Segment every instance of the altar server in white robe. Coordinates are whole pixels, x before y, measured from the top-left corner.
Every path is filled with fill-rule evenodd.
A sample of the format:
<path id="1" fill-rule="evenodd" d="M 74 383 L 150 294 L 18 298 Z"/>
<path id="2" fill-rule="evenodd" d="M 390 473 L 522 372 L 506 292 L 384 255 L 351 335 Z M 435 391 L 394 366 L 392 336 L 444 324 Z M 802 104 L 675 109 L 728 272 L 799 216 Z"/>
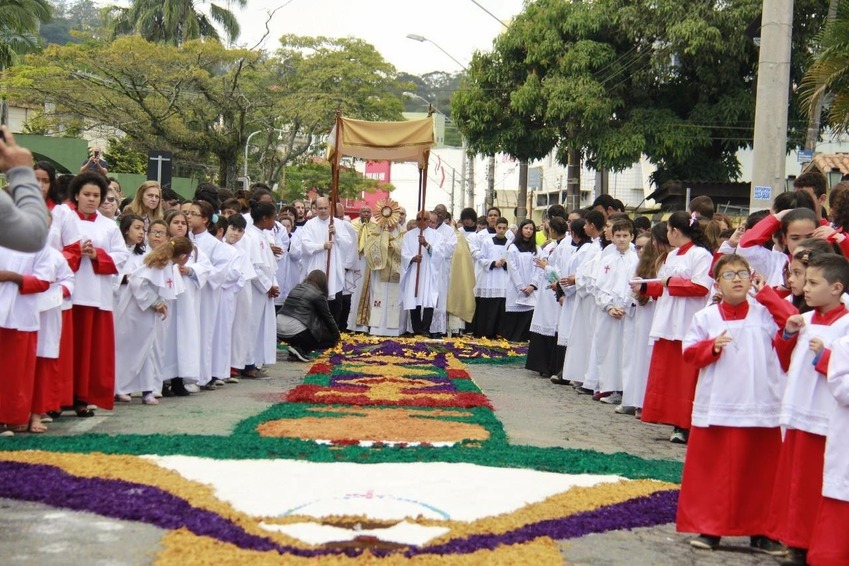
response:
<path id="1" fill-rule="evenodd" d="M 253 281 L 257 276 L 254 266 L 254 258 L 259 256 L 258 247 L 254 245 L 251 237 L 244 230 L 240 235 L 228 227 L 228 231 L 225 237 L 230 245 L 234 247 L 242 259 L 242 268 L 245 279 L 245 285 L 236 293 L 235 315 L 232 328 L 231 341 L 231 368 L 242 374 L 253 361 L 254 349 L 254 337 L 257 331 L 257 323 L 252 317 L 252 309 Z M 248 372 L 248 377 L 256 376 L 255 372 Z"/>
<path id="2" fill-rule="evenodd" d="M 261 202 L 253 206 L 251 210 L 253 225 L 247 229 L 257 253 L 253 266 L 257 276 L 252 281 L 252 318 L 256 323 L 256 330 L 252 363 L 253 366 L 276 364 L 276 314 L 274 306 L 274 299 L 280 292 L 275 276 L 277 264 L 271 246 L 273 236 L 270 231 L 274 226 L 276 212 L 272 204 Z"/>
<path id="3" fill-rule="evenodd" d="M 807 559 L 810 564 L 849 564 L 849 453 L 846 449 L 846 439 L 849 435 L 849 337 L 842 337 L 834 347 L 828 372 L 828 387 L 836 402 L 833 414 L 829 420 L 824 465 L 823 500 L 820 506 Z"/>
<path id="4" fill-rule="evenodd" d="M 341 294 L 344 288 L 345 278 L 345 258 L 340 250 L 340 246 L 344 249 L 347 242 L 348 233 L 344 230 L 336 230 L 335 223 L 331 220 L 330 203 L 326 197 L 319 197 L 316 201 L 316 216 L 307 221 L 303 226 L 296 229 L 299 235 L 302 252 L 301 260 L 302 272 L 303 276 L 316 269 L 326 272 L 328 283 L 328 300 L 331 311 L 338 322 L 341 313 Z M 328 269 L 328 255 L 330 260 Z"/>
<path id="5" fill-rule="evenodd" d="M 200 357 L 193 353 L 200 343 L 201 291 L 206 284 L 213 266 L 204 252 L 195 245 L 186 262 L 182 265 L 174 264 L 176 275 L 180 278 L 183 290 L 174 300 L 165 299 L 169 314 L 163 323 L 162 380 L 170 380 L 171 392 L 176 396 L 190 396 L 190 389 L 196 389 L 201 374 L 200 365 Z M 167 234 L 160 231 L 159 227 L 152 223 L 148 235 L 149 246 L 155 248 L 169 238 L 187 237 L 189 218 L 182 212 L 173 208 L 166 213 Z"/>
<path id="6" fill-rule="evenodd" d="M 776 555 L 785 551 L 782 545 L 763 536 L 768 530 L 769 512 L 781 446 L 779 421 L 783 377 L 774 343 L 779 327 L 772 313 L 748 295 L 751 288 L 751 267 L 740 255 L 725 255 L 714 266 L 715 286 L 722 296 L 722 301 L 695 313 L 683 342 L 683 359 L 699 369 L 676 524 L 677 531 L 701 534 L 690 543 L 696 548 L 713 549 L 718 546 L 721 536 L 750 536 L 752 548 Z"/>
<path id="7" fill-rule="evenodd" d="M 476 299 L 476 304 L 474 326 L 474 333 L 475 337 L 496 338 L 504 315 L 506 291 L 510 281 L 507 271 L 507 248 L 510 242 L 506 236 L 509 224 L 506 218 L 499 218 L 496 223 L 496 235 L 478 241 L 478 248 L 476 252 L 476 265 L 480 268 L 475 289 Z"/>
<path id="8" fill-rule="evenodd" d="M 451 276 L 451 266 L 457 243 L 457 233 L 453 227 L 445 223 L 447 208 L 442 204 L 437 204 L 430 216 L 430 227 L 436 230 L 442 238 L 442 257 L 439 269 L 439 291 L 437 303 L 435 307 L 430 332 L 434 334 L 443 335 L 447 334 L 449 330 L 453 331 L 462 329 L 463 325 L 458 319 L 449 324 L 449 317 L 447 309 Z"/>
<path id="9" fill-rule="evenodd" d="M 608 247 L 613 250 L 603 258 L 599 265 L 597 280 L 596 304 L 601 312 L 595 334 L 598 354 L 595 361 L 597 369 L 599 392 L 611 394 L 602 398 L 602 402 L 617 405 L 621 402 L 623 359 L 625 324 L 635 315 L 636 303 L 629 285 L 638 261 L 638 257 L 632 245 L 634 230 L 633 222 L 628 218 L 615 221 L 612 227 L 612 244 Z"/>
<path id="10" fill-rule="evenodd" d="M 116 395 L 126 395 L 140 390 L 143 394 L 142 401 L 146 406 L 159 404 L 153 393 L 163 385 L 157 380 L 155 342 L 157 324 L 162 324 L 167 315 L 166 299 L 173 301 L 181 290 L 181 281 L 174 278 L 173 262 L 178 264 L 186 262 L 193 249 L 191 241 L 187 238 L 174 238 L 145 255 L 143 264 L 127 276 L 127 293 L 123 293 L 115 309 L 117 350 L 116 355 Z"/>
<path id="11" fill-rule="evenodd" d="M 571 221 L 570 227 L 569 244 L 570 251 L 565 254 L 559 254 L 556 264 L 560 278 L 558 283 L 562 293 L 561 308 L 558 318 L 557 335 L 557 345 L 564 348 L 568 346 L 573 316 L 576 306 L 576 273 L 583 263 L 601 250 L 587 234 L 585 230 L 586 221 L 582 218 Z M 562 378 L 562 364 L 558 375 L 551 378 L 554 383 L 566 383 Z"/>
<path id="12" fill-rule="evenodd" d="M 221 299 L 219 303 L 219 311 L 213 341 L 212 375 L 215 380 L 230 383 L 237 383 L 239 378 L 231 376 L 232 340 L 233 328 L 236 314 L 237 298 L 239 292 L 246 285 L 245 272 L 245 265 L 247 261 L 243 253 L 232 246 L 228 238 L 233 239 L 244 234 L 247 225 L 242 215 L 232 215 L 228 220 L 227 231 L 222 235 L 222 239 L 227 241 L 228 247 L 233 257 L 231 266 L 221 284 Z M 252 267 L 249 272 L 253 273 Z"/>
<path id="13" fill-rule="evenodd" d="M 507 266 L 510 279 L 506 289 L 505 312 L 501 322 L 500 336 L 510 341 L 521 342 L 529 340 L 530 326 L 539 291 L 535 283 L 536 269 L 534 261 L 541 255 L 541 249 L 535 243 L 535 226 L 532 220 L 526 219 L 520 223 L 515 239 L 507 248 Z"/>
<path id="14" fill-rule="evenodd" d="M 403 307 L 409 314 L 413 332 L 419 335 L 429 335 L 435 307 L 437 303 L 439 291 L 439 269 L 441 268 L 444 250 L 442 238 L 437 231 L 429 227 L 430 213 L 422 211 L 417 214 L 417 228 L 408 231 L 402 239 L 401 262 L 402 275 L 400 281 Z"/>
<path id="15" fill-rule="evenodd" d="M 191 353 L 200 357 L 200 375 L 197 383 L 203 388 L 209 390 L 224 385 L 222 380 L 213 380 L 212 370 L 213 342 L 218 316 L 222 284 L 228 277 L 236 256 L 227 244 L 220 242 L 208 229 L 214 212 L 211 205 L 204 201 L 191 203 L 189 217 L 192 241 L 207 257 L 212 265 L 207 282 L 201 289 L 200 343 L 198 349 Z"/>

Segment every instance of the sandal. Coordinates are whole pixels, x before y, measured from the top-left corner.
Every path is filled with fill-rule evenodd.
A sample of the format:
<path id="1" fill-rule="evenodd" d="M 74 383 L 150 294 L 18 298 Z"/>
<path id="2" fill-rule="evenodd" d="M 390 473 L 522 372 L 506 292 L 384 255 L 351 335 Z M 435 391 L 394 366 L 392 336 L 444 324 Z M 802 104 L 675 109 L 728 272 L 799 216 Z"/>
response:
<path id="1" fill-rule="evenodd" d="M 32 433 L 39 434 L 47 432 L 48 430 L 46 426 L 40 422 L 31 422 L 28 427 L 27 432 Z"/>
<path id="2" fill-rule="evenodd" d="M 75 407 L 74 410 L 77 417 L 84 418 L 94 417 L 95 415 L 94 410 L 89 409 L 85 406 L 80 407 Z"/>

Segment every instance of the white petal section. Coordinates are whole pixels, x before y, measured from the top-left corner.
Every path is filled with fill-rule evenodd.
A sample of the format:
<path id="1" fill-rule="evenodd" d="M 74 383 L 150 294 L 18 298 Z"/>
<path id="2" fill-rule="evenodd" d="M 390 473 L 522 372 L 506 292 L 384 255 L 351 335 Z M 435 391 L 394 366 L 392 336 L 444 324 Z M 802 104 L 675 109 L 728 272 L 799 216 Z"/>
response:
<path id="1" fill-rule="evenodd" d="M 388 528 L 361 530 L 346 529 L 315 523 L 299 523 L 283 525 L 275 525 L 261 522 L 260 527 L 268 531 L 279 532 L 312 545 L 322 545 L 327 543 L 343 541 L 351 541 L 360 536 L 373 536 L 382 541 L 408 545 L 420 546 L 425 544 L 432 539 L 447 533 L 450 529 L 443 527 L 431 527 L 419 525 L 404 521 Z"/>
<path id="2" fill-rule="evenodd" d="M 286 460 L 219 460 L 185 456 L 144 456 L 162 467 L 177 472 L 186 478 L 213 486 L 218 497 L 243 513 L 257 517 L 278 517 L 296 514 L 317 517 L 333 515 L 363 515 L 376 520 L 400 520 L 419 516 L 439 520 L 472 521 L 513 511 L 578 486 L 587 487 L 620 481 L 622 477 L 584 474 L 577 475 L 543 472 L 526 469 L 498 468 L 467 464 L 433 463 L 389 463 L 367 464 L 345 463 L 321 463 Z"/>

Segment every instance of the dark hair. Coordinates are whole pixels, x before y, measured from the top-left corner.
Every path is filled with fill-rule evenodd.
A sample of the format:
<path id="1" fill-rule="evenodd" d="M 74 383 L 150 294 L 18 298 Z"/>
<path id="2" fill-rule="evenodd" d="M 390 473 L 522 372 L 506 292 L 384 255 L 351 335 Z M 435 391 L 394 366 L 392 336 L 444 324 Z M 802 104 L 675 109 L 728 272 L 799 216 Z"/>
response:
<path id="1" fill-rule="evenodd" d="M 297 209 L 292 205 L 285 205 L 281 207 L 280 212 L 285 212 L 289 214 L 293 219 L 293 221 L 297 221 Z"/>
<path id="2" fill-rule="evenodd" d="M 69 186 L 69 196 L 71 201 L 74 205 L 78 205 L 78 195 L 84 186 L 90 184 L 96 185 L 100 190 L 100 201 L 97 206 L 102 202 L 108 187 L 108 183 L 105 177 L 96 172 L 86 171 L 75 176 Z"/>
<path id="3" fill-rule="evenodd" d="M 505 224 L 509 226 L 509 222 L 506 218 L 502 217 L 500 217 L 496 220 L 495 224 L 496 226 L 499 224 Z"/>
<path id="4" fill-rule="evenodd" d="M 549 226 L 550 230 L 562 236 L 565 235 L 568 229 L 568 225 L 566 219 L 559 216 L 555 216 L 549 219 Z"/>
<path id="5" fill-rule="evenodd" d="M 728 254 L 720 257 L 713 266 L 713 272 L 714 278 L 718 281 L 723 267 L 732 264 L 744 265 L 747 270 L 751 271 L 751 266 L 745 258 L 736 254 Z"/>
<path id="6" fill-rule="evenodd" d="M 608 208 L 616 208 L 616 199 L 612 196 L 608 194 L 601 194 L 592 202 L 591 208 L 595 209 L 598 206 L 602 206 L 606 212 Z"/>
<path id="7" fill-rule="evenodd" d="M 549 207 L 546 213 L 549 220 L 558 217 L 566 219 L 568 215 L 565 208 L 560 204 L 554 204 Z"/>
<path id="8" fill-rule="evenodd" d="M 820 197 L 826 194 L 826 178 L 820 171 L 813 169 L 799 175 L 793 182 L 794 189 L 798 189 L 808 187 L 812 188 L 817 197 Z"/>
<path id="9" fill-rule="evenodd" d="M 304 281 L 305 283 L 309 283 L 316 287 L 326 297 L 328 293 L 327 275 L 321 270 L 312 270 L 307 276 Z"/>
<path id="10" fill-rule="evenodd" d="M 811 210 L 816 210 L 816 205 L 811 195 L 803 191 L 791 191 L 779 193 L 776 197 L 773 203 L 772 210 L 776 213 L 780 212 L 784 210 L 799 208 L 807 208 Z"/>
<path id="11" fill-rule="evenodd" d="M 622 201 L 618 199 L 614 199 L 613 203 L 613 207 L 615 211 L 624 213 L 625 211 L 625 206 L 623 202 Z"/>
<path id="12" fill-rule="evenodd" d="M 667 221 L 667 225 L 671 228 L 678 229 L 683 235 L 691 240 L 694 245 L 704 248 L 711 251 L 710 243 L 701 228 L 697 220 L 691 223 L 691 215 L 681 211 L 672 213 Z"/>
<path id="13" fill-rule="evenodd" d="M 641 256 L 635 271 L 637 277 L 650 279 L 656 277 L 661 264 L 665 259 L 670 247 L 667 237 L 667 227 L 665 221 L 655 225 L 651 230 L 649 243 L 643 248 Z"/>
<path id="14" fill-rule="evenodd" d="M 471 220 L 476 223 L 477 219 L 477 214 L 473 208 L 464 208 L 460 214 L 460 221 L 462 222 L 466 220 Z"/>
<path id="15" fill-rule="evenodd" d="M 849 231 L 849 182 L 845 181 L 841 181 L 831 189 L 828 200 L 832 221 L 837 228 L 841 228 L 845 231 Z"/>
<path id="16" fill-rule="evenodd" d="M 525 219 L 519 224 L 513 244 L 520 252 L 527 252 L 535 254 L 537 249 L 535 238 L 533 234 L 530 239 L 525 239 L 522 235 L 522 231 L 525 226 L 530 225 L 534 227 L 534 233 L 536 230 L 535 223 L 530 219 Z"/>
<path id="17" fill-rule="evenodd" d="M 255 188 L 252 187 L 251 196 L 251 200 L 255 201 L 259 201 L 262 196 L 268 196 L 272 198 L 272 202 L 274 200 L 274 196 L 271 190 L 264 185 L 258 187 L 255 183 Z"/>
<path id="18" fill-rule="evenodd" d="M 53 201 L 57 205 L 62 203 L 62 198 L 56 176 L 56 171 L 54 167 L 51 163 L 44 161 L 39 161 L 34 164 L 33 169 L 36 170 L 41 170 L 48 174 L 49 185 L 46 197 Z"/>
<path id="19" fill-rule="evenodd" d="M 721 239 L 730 239 L 733 234 L 735 233 L 736 229 L 732 228 L 728 228 L 724 230 L 723 230 L 718 234 L 717 238 L 717 242 Z"/>
<path id="20" fill-rule="evenodd" d="M 185 200 L 177 192 L 170 188 L 162 188 L 162 201 L 168 201 L 175 200 L 179 202 L 183 202 Z"/>
<path id="21" fill-rule="evenodd" d="M 585 230 L 586 220 L 582 218 L 573 220 L 569 225 L 572 238 L 572 240 L 575 241 L 577 235 L 577 239 L 581 241 L 582 244 L 588 241 L 589 238 Z"/>
<path id="22" fill-rule="evenodd" d="M 133 197 L 126 197 L 120 202 L 119 206 L 119 210 L 123 213 L 124 209 L 133 201 Z"/>
<path id="23" fill-rule="evenodd" d="M 62 174 L 57 177 L 58 192 L 63 203 L 64 202 L 70 199 L 70 189 L 69 191 L 70 184 L 74 177 L 74 175 L 70 174 Z"/>
<path id="24" fill-rule="evenodd" d="M 745 222 L 745 229 L 748 230 L 752 228 L 759 222 L 771 214 L 769 210 L 759 210 L 748 215 L 748 216 Z"/>
<path id="25" fill-rule="evenodd" d="M 478 217 L 475 223 L 479 226 L 484 227 L 488 226 L 488 222 L 487 217 L 482 215 L 483 216 Z"/>
<path id="26" fill-rule="evenodd" d="M 781 231 L 782 236 L 785 236 L 790 225 L 794 222 L 807 220 L 813 223 L 815 228 L 819 226 L 819 220 L 816 215 L 816 214 L 812 209 L 804 208 L 795 208 L 786 214 L 781 221 Z"/>
<path id="27" fill-rule="evenodd" d="M 599 211 L 593 210 L 589 210 L 584 218 L 587 223 L 591 224 L 598 230 L 602 230 L 604 227 L 606 222 L 605 215 Z"/>
<path id="28" fill-rule="evenodd" d="M 212 209 L 212 214 L 216 211 L 220 209 L 220 205 L 219 188 L 215 185 L 211 183 L 202 183 L 196 188 L 194 196 L 194 202 L 204 201 L 210 205 Z M 211 221 L 212 216 L 211 213 L 209 217 Z"/>
<path id="29" fill-rule="evenodd" d="M 242 207 L 240 201 L 237 199 L 233 198 L 225 201 L 221 204 L 221 210 L 231 209 L 238 213 L 242 213 Z"/>
<path id="30" fill-rule="evenodd" d="M 237 229 L 245 230 L 247 226 L 247 222 L 245 218 L 240 214 L 235 214 L 226 219 L 227 221 L 227 226 L 231 226 Z"/>
<path id="31" fill-rule="evenodd" d="M 276 213 L 276 208 L 273 204 L 265 202 L 260 202 L 256 201 L 252 206 L 250 214 L 255 223 L 269 217 L 275 217 Z"/>
<path id="32" fill-rule="evenodd" d="M 612 225 L 611 230 L 612 234 L 617 232 L 624 231 L 629 232 L 633 237 L 635 234 L 634 223 L 630 219 L 624 218 L 616 220 Z"/>
<path id="33" fill-rule="evenodd" d="M 711 198 L 705 195 L 700 195 L 693 198 L 688 205 L 688 210 L 692 213 L 696 213 L 700 218 L 704 218 L 711 221 L 715 211 L 714 204 Z"/>
<path id="34" fill-rule="evenodd" d="M 208 201 L 202 200 L 196 200 L 192 202 L 192 205 L 197 206 L 200 210 L 201 216 L 207 220 L 207 226 L 210 227 L 212 223 L 215 212 L 212 206 Z"/>
<path id="35" fill-rule="evenodd" d="M 810 258 L 808 262 L 808 269 L 815 268 L 820 269 L 823 273 L 823 277 L 829 284 L 840 283 L 843 287 L 844 293 L 849 287 L 849 262 L 845 257 L 835 254 L 821 254 Z"/>
<path id="36" fill-rule="evenodd" d="M 501 216 L 501 212 L 499 208 L 492 206 L 494 207 L 489 207 L 487 210 L 487 216 L 490 214 L 488 213 L 494 210 L 497 211 L 499 216 Z"/>
<path id="37" fill-rule="evenodd" d="M 137 221 L 141 222 L 144 227 L 144 220 L 141 216 L 130 214 L 122 217 L 119 224 L 119 230 L 126 244 L 126 241 L 129 230 L 134 222 Z M 143 241 L 141 244 L 135 244 L 132 250 L 133 254 L 138 255 L 143 255 L 146 249 Z"/>
<path id="38" fill-rule="evenodd" d="M 651 221 L 648 217 L 644 216 L 638 216 L 633 220 L 635 228 L 639 231 L 650 231 L 652 226 Z"/>

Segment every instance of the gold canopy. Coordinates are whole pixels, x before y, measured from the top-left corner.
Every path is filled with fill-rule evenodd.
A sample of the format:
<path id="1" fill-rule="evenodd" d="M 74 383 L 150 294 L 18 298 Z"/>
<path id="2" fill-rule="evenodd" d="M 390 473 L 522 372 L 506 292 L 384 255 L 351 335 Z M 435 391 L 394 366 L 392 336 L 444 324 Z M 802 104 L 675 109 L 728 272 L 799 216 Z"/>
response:
<path id="1" fill-rule="evenodd" d="M 337 125 L 332 128 L 328 142 L 328 159 L 336 163 L 343 156 L 348 156 L 375 161 L 416 162 L 420 169 L 427 167 L 428 153 L 435 144 L 433 128 L 433 121 L 431 117 L 418 120 L 394 122 L 372 122 L 341 117 L 336 123 L 341 131 L 341 137 L 338 144 L 338 155 L 336 155 L 337 139 Z"/>

